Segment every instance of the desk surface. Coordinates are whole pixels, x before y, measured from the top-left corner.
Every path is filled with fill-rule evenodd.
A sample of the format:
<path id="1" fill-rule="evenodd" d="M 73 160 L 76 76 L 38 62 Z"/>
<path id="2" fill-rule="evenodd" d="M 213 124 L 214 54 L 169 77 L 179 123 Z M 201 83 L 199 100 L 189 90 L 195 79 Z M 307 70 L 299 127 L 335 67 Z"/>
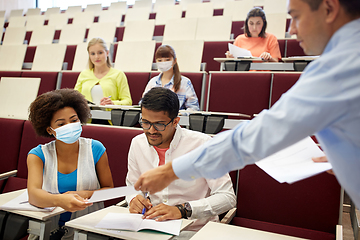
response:
<path id="1" fill-rule="evenodd" d="M 173 235 L 166 234 L 153 231 L 142 231 L 138 232 L 128 231 L 121 231 L 109 230 L 97 228 L 94 228 L 107 213 L 129 213 L 128 208 L 121 207 L 115 206 L 111 206 L 100 210 L 72 220 L 66 223 L 66 227 L 67 226 L 74 228 L 78 230 L 82 230 L 104 235 L 123 239 L 140 240 L 140 239 L 155 240 L 164 240 L 169 239 L 173 237 Z M 192 220 L 183 219 L 181 229 L 183 230 L 193 222 Z"/>
<path id="2" fill-rule="evenodd" d="M 263 239 L 270 240 L 299 240 L 303 238 L 297 238 L 295 237 L 278 234 L 262 231 L 241 227 L 220 223 L 208 222 L 200 231 L 193 236 L 190 240 L 201 240 L 205 239 L 209 240 L 216 239 L 242 239 L 261 240 L 265 240 Z"/>
<path id="3" fill-rule="evenodd" d="M 49 212 L 42 212 L 30 211 L 10 210 L 3 210 L 10 212 L 36 219 L 44 221 L 45 220 L 49 219 L 49 218 L 60 214 L 66 211 L 60 207 L 56 207 L 53 211 Z M 1 194 L 0 195 L 0 205 L 2 205 L 17 197 L 25 191 L 25 188 L 21 190 L 15 191 L 7 193 Z"/>
<path id="4" fill-rule="evenodd" d="M 300 61 L 312 61 L 320 57 L 318 56 L 298 56 L 300 57 L 295 57 L 283 58 L 281 59 L 285 62 L 289 62 Z"/>

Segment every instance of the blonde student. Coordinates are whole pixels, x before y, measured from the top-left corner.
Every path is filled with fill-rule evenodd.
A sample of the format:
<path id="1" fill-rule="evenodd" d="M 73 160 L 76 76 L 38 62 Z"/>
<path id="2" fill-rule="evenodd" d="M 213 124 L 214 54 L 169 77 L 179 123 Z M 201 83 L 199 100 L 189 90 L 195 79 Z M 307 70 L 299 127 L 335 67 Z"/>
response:
<path id="1" fill-rule="evenodd" d="M 99 105 L 132 105 L 132 101 L 128 84 L 127 78 L 123 71 L 112 68 L 110 60 L 109 51 L 106 44 L 102 38 L 93 38 L 88 44 L 87 50 L 89 55 L 88 65 L 90 69 L 86 69 L 81 72 L 78 78 L 74 89 L 77 90 L 83 94 L 87 100 Z M 92 123 L 98 123 L 93 118 Z"/>

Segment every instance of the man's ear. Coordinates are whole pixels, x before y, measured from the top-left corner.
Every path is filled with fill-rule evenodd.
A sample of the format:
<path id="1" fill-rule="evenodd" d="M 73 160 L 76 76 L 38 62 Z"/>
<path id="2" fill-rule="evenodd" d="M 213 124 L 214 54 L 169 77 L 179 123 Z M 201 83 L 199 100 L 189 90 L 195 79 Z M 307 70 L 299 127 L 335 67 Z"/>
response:
<path id="1" fill-rule="evenodd" d="M 173 121 L 174 125 L 177 125 L 179 123 L 180 119 L 180 117 L 176 117 L 176 119 L 175 117 Z"/>
<path id="2" fill-rule="evenodd" d="M 340 8 L 341 7 L 339 1 L 340 0 L 324 0 L 323 2 L 325 10 L 326 10 L 326 17 L 325 21 L 328 23 L 331 23 L 335 21 L 339 14 Z"/>

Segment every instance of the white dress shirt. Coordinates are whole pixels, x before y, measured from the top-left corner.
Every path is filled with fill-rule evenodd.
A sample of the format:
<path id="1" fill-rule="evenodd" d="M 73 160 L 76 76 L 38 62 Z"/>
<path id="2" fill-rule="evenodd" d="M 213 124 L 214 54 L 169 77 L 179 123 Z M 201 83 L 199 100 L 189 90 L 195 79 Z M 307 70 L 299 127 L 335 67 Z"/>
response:
<path id="1" fill-rule="evenodd" d="M 189 230 L 198 230 L 210 220 L 214 221 L 218 221 L 218 215 L 234 207 L 236 203 L 236 200 L 231 180 L 228 174 L 216 179 L 208 179 L 200 178 L 193 181 L 186 181 L 179 179 L 175 181 L 162 191 L 155 194 L 150 195 L 151 202 L 155 206 L 162 203 L 172 206 L 189 202 L 192 208 L 192 214 L 191 219 L 198 219 L 190 226 Z M 159 157 L 156 150 L 148 142 L 144 133 L 133 138 L 129 151 L 128 162 L 128 172 L 126 182 L 128 186 L 133 186 L 141 174 L 151 169 L 158 167 L 159 163 Z M 189 130 L 177 126 L 174 136 L 169 148 L 165 154 L 165 163 L 169 162 L 178 157 L 192 150 L 201 145 L 211 138 L 207 135 L 202 133 Z M 128 203 L 136 196 L 127 196 L 126 199 Z"/>

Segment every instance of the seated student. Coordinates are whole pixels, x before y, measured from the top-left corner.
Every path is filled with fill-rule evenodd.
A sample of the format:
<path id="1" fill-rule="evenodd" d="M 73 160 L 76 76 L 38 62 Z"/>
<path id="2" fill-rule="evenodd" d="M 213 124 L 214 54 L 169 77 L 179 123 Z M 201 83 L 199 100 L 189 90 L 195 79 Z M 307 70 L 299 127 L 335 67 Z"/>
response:
<path id="1" fill-rule="evenodd" d="M 61 89 L 45 93 L 39 96 L 31 103 L 29 119 L 37 135 L 44 137 L 55 137 L 56 139 L 44 145 L 39 145 L 31 150 L 28 154 L 27 160 L 28 174 L 28 181 L 27 185 L 29 197 L 29 203 L 42 208 L 57 206 L 61 207 L 69 212 L 61 214 L 54 223 L 56 229 L 52 233 L 49 239 L 59 239 L 69 231 L 64 226 L 65 222 L 69 220 L 99 209 L 103 207 L 102 203 L 91 204 L 84 200 L 90 198 L 95 190 L 114 187 L 105 147 L 99 141 L 80 137 L 82 130 L 81 124 L 85 124 L 90 116 L 90 110 L 84 97 L 78 91 L 71 89 Z"/>
<path id="2" fill-rule="evenodd" d="M 267 61 L 272 62 L 277 62 L 281 59 L 281 55 L 279 45 L 276 37 L 272 34 L 266 32 L 267 23 L 265 13 L 260 7 L 256 7 L 251 9 L 247 15 L 244 25 L 244 29 L 245 33 L 238 36 L 235 40 L 234 44 L 235 46 L 249 50 L 254 57 L 259 57 Z M 234 56 L 227 51 L 225 56 L 228 58 L 233 58 Z"/>
<path id="3" fill-rule="evenodd" d="M 93 38 L 88 44 L 87 50 L 89 54 L 89 59 L 88 61 L 89 69 L 83 70 L 78 77 L 75 89 L 82 93 L 87 100 L 99 105 L 132 105 L 132 101 L 128 84 L 127 78 L 123 71 L 112 68 L 109 55 L 109 51 L 106 44 L 102 38 Z M 92 123 L 99 123 L 106 124 L 108 121 L 92 119 Z"/>
<path id="4" fill-rule="evenodd" d="M 128 171 L 126 182 L 128 186 L 134 185 L 140 175 L 148 170 L 164 164 L 198 147 L 210 139 L 210 136 L 202 133 L 181 128 L 178 124 L 180 119 L 178 116 L 179 102 L 176 94 L 168 89 L 160 87 L 156 87 L 148 91 L 143 98 L 141 104 L 142 117 L 140 123 L 145 133 L 133 138 L 130 146 L 128 158 Z M 149 200 L 142 195 L 127 196 L 126 199 L 129 204 L 131 213 L 142 213 L 143 208 L 146 208 L 145 218 L 151 218 L 160 217 L 156 220 L 176 219 L 185 218 L 195 219 L 195 222 L 187 229 L 191 231 L 192 235 L 209 221 L 218 221 L 218 215 L 234 207 L 236 203 L 236 200 L 231 180 L 228 174 L 218 179 L 206 179 L 202 178 L 192 181 L 176 180 L 161 192 L 149 195 Z"/>
<path id="5" fill-rule="evenodd" d="M 175 50 L 171 46 L 167 45 L 160 45 L 155 54 L 156 63 L 158 68 L 162 73 L 157 76 L 153 77 L 148 83 L 143 94 L 143 97 L 152 87 L 162 87 L 167 88 L 171 90 L 176 93 L 179 99 L 180 106 L 180 110 L 188 110 L 199 111 L 199 106 L 198 99 L 190 79 L 186 77 L 181 75 L 177 61 Z M 138 103 L 141 104 L 141 101 Z"/>

